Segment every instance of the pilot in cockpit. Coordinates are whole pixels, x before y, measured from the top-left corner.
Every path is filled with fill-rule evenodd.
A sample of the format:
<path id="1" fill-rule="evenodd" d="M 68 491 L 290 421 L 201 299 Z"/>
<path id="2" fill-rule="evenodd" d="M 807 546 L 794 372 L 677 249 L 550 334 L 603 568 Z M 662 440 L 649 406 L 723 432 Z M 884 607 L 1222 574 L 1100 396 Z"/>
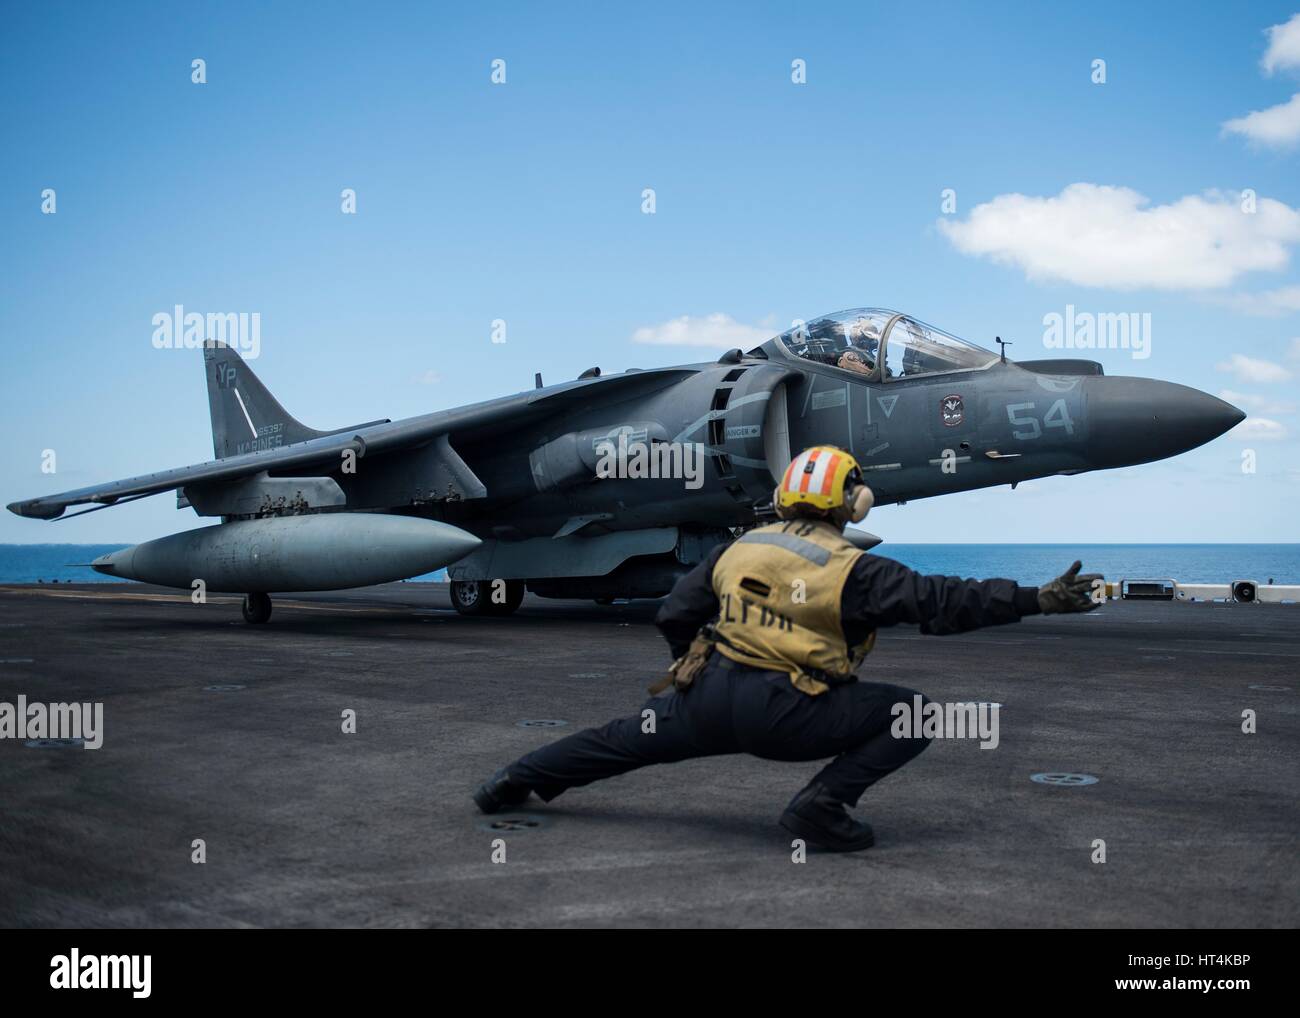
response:
<path id="1" fill-rule="evenodd" d="M 874 362 L 858 349 L 851 348 L 844 351 L 839 357 L 836 363 L 838 368 L 866 375 L 874 374 Z"/>
<path id="2" fill-rule="evenodd" d="M 874 374 L 880 337 L 878 328 L 874 322 L 861 318 L 853 324 L 845 327 L 845 335 L 848 345 L 836 362 L 836 367 L 862 374 Z"/>

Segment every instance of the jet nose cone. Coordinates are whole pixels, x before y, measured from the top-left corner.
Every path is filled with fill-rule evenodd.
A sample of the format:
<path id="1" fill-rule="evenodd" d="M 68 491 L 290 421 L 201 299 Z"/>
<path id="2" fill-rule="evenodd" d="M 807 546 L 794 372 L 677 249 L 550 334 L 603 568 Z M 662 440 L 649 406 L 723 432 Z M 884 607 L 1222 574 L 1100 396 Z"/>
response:
<path id="1" fill-rule="evenodd" d="M 1173 456 L 1197 447 L 1221 435 L 1244 419 L 1246 415 L 1233 405 L 1199 390 L 1174 383 L 1138 378 L 1104 377 L 1089 380 L 1089 397 L 1091 459 L 1101 468 L 1144 463 Z"/>
<path id="2" fill-rule="evenodd" d="M 1219 434 L 1223 434 L 1246 419 L 1247 414 L 1235 406 L 1225 401 L 1215 397 L 1211 397 L 1217 405 L 1216 412 L 1221 414 L 1225 423 L 1221 423 L 1221 428 L 1214 437 Z"/>

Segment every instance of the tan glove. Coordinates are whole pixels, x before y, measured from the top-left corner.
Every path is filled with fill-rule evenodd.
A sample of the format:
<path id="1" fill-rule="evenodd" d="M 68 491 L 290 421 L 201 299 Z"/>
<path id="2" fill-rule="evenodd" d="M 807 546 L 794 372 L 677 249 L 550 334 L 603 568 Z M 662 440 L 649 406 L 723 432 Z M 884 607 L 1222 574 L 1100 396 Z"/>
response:
<path id="1" fill-rule="evenodd" d="M 1038 604 L 1043 614 L 1089 611 L 1099 606 L 1099 602 L 1093 599 L 1094 582 L 1104 579 L 1101 574 L 1079 574 L 1082 562 L 1077 560 L 1064 574 L 1038 589 Z"/>

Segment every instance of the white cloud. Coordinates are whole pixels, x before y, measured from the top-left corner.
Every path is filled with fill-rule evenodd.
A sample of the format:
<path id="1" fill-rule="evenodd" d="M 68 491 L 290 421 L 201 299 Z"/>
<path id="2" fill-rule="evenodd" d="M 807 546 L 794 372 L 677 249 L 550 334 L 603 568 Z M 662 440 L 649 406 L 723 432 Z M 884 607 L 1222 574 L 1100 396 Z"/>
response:
<path id="1" fill-rule="evenodd" d="M 746 325 L 723 313 L 714 313 L 704 316 L 684 315 L 658 325 L 639 328 L 633 333 L 632 341 L 639 344 L 698 346 L 729 348 L 739 347 L 743 349 L 751 347 L 770 339 L 775 334 L 769 329 Z"/>
<path id="2" fill-rule="evenodd" d="M 1236 196 L 1218 192 L 1183 197 L 1169 205 L 1149 206 L 1149 199 L 1129 188 L 1075 182 L 1050 198 L 1007 193 L 975 207 L 965 221 L 939 220 L 939 228 L 959 251 L 1021 268 L 1030 279 L 1064 281 L 1084 286 L 1181 290 L 1226 286 L 1248 271 L 1278 271 L 1287 265 L 1291 246 L 1300 243 L 1300 212 L 1274 199 L 1257 198 L 1255 214 L 1245 214 Z"/>
<path id="3" fill-rule="evenodd" d="M 1271 75 L 1276 69 L 1300 68 L 1300 13 L 1296 13 L 1285 23 L 1272 26 L 1265 31 L 1270 40 L 1267 49 L 1261 61 L 1261 65 L 1265 73 Z"/>
<path id="4" fill-rule="evenodd" d="M 416 376 L 412 379 L 419 384 L 429 385 L 438 384 L 441 380 L 441 375 L 435 371 L 431 370 L 427 370 L 421 374 Z"/>
<path id="5" fill-rule="evenodd" d="M 1219 302 L 1245 313 L 1260 316 L 1278 316 L 1300 311 L 1300 285 L 1285 287 L 1253 293 L 1242 293 L 1225 296 Z"/>
<path id="6" fill-rule="evenodd" d="M 1258 111 L 1253 111 L 1241 117 L 1223 122 L 1222 129 L 1225 134 L 1240 134 L 1255 144 L 1284 149 L 1293 148 L 1300 140 L 1300 93 L 1297 93 L 1287 102 Z"/>
<path id="7" fill-rule="evenodd" d="M 1232 428 L 1227 434 L 1231 438 L 1246 441 L 1274 440 L 1285 439 L 1288 435 L 1288 430 L 1282 423 L 1266 418 L 1248 418 Z"/>
<path id="8" fill-rule="evenodd" d="M 1288 381 L 1291 376 L 1290 370 L 1276 363 L 1239 354 L 1233 354 L 1229 360 L 1216 365 L 1217 370 L 1233 374 L 1240 381 L 1248 383 L 1270 383 Z"/>
<path id="9" fill-rule="evenodd" d="M 1218 393 L 1219 398 L 1243 408 L 1252 413 L 1285 415 L 1294 413 L 1296 409 L 1296 404 L 1290 402 L 1280 401 L 1268 396 L 1225 389 Z"/>

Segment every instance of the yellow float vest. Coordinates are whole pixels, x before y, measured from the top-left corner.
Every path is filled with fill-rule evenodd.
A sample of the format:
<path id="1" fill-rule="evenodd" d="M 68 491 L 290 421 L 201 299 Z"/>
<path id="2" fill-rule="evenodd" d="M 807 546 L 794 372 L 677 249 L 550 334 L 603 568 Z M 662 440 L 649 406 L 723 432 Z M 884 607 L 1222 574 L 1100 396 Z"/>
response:
<path id="1" fill-rule="evenodd" d="M 719 602 L 718 651 L 729 659 L 766 670 L 789 672 L 795 688 L 815 696 L 831 687 L 816 674 L 825 673 L 833 679 L 847 680 L 874 644 L 875 633 L 856 648 L 847 647 L 842 627 L 841 602 L 843 587 L 861 553 L 832 523 L 797 520 L 759 527 L 743 535 L 719 557 L 712 574 L 713 588 Z"/>

